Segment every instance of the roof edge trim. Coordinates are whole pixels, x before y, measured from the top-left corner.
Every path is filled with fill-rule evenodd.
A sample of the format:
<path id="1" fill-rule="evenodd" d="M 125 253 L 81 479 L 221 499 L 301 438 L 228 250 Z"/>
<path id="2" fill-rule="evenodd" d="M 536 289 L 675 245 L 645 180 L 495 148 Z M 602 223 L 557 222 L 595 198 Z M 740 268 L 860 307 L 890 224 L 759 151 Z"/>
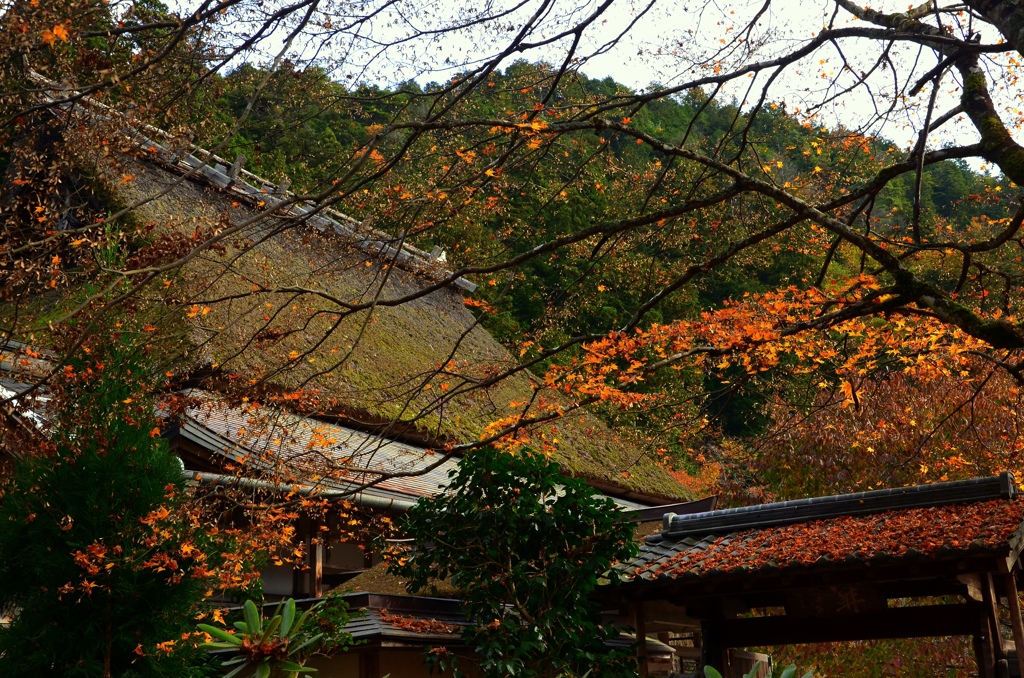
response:
<path id="1" fill-rule="evenodd" d="M 930 507 L 998 499 L 1013 500 L 1019 492 L 1011 472 L 1004 472 L 996 476 L 881 490 L 796 500 L 683 515 L 668 513 L 663 516 L 662 539 L 671 539 L 738 532 L 742 530 L 783 525 L 822 519 L 879 513 L 891 510 Z"/>

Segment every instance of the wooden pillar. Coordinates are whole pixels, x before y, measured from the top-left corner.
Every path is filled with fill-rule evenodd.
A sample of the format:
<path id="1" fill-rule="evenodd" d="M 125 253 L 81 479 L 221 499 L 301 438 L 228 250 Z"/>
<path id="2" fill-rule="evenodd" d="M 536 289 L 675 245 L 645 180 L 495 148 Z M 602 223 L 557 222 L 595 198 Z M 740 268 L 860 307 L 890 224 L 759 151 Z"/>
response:
<path id="1" fill-rule="evenodd" d="M 722 629 L 715 619 L 702 621 L 701 628 L 701 665 L 714 667 L 724 676 L 728 677 L 728 666 L 727 651 L 723 645 Z"/>
<path id="2" fill-rule="evenodd" d="M 1004 582 L 1007 598 L 1016 651 L 1016 657 L 1019 675 L 1024 678 L 1024 623 L 1022 619 L 1019 597 L 1014 573 L 1010 572 L 1004 576 Z"/>
<path id="3" fill-rule="evenodd" d="M 990 629 L 989 616 L 988 610 L 982 609 L 978 613 L 977 630 L 973 637 L 973 645 L 979 678 L 997 678 L 995 673 L 996 665 L 995 643 Z"/>
<path id="4" fill-rule="evenodd" d="M 648 675 L 648 651 L 646 639 L 646 626 L 645 611 L 643 602 L 638 602 L 633 606 L 634 628 L 638 642 L 637 647 L 637 654 L 639 674 L 640 678 L 646 678 Z"/>
<path id="5" fill-rule="evenodd" d="M 311 569 L 312 581 L 311 592 L 313 596 L 319 598 L 323 596 L 323 570 L 325 551 L 325 547 L 321 536 L 314 537 L 316 544 L 311 546 L 311 554 L 312 558 Z"/>
<path id="6" fill-rule="evenodd" d="M 323 593 L 323 571 L 325 556 L 325 548 L 322 542 L 323 538 L 319 529 L 319 522 L 304 515 L 297 523 L 297 529 L 302 536 L 302 541 L 306 548 L 304 568 L 294 570 L 294 597 L 321 597 Z"/>
<path id="7" fill-rule="evenodd" d="M 375 648 L 368 651 L 359 652 L 359 678 L 380 678 L 380 673 L 379 650 Z"/>

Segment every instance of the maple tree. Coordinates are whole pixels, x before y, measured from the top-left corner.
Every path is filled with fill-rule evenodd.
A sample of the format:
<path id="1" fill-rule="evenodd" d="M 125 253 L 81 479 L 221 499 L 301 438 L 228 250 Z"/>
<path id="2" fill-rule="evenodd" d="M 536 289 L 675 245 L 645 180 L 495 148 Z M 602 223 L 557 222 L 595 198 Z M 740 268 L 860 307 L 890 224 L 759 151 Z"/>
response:
<path id="1" fill-rule="evenodd" d="M 565 7 L 549 0 L 430 14 L 417 3 L 285 3 L 220 0 L 172 10 L 149 0 L 111 9 L 106 4 L 16 1 L 3 14 L 0 109 L 4 178 L 0 217 L 0 337 L 62 348 L 47 379 L 59 374 L 104 327 L 103 317 L 124 310 L 142 319 L 137 345 L 155 347 L 160 366 L 248 401 L 274 399 L 310 415 L 339 416 L 346 403 L 316 390 L 353 367 L 355 351 L 387 309 L 410 305 L 467 277 L 481 286 L 466 302 L 516 357 L 480 367 L 457 355 L 470 336 L 446 337 L 448 361 L 390 384 L 373 426 L 422 431 L 445 457 L 493 444 L 557 453 L 566 428 L 584 408 L 595 413 L 696 491 L 713 491 L 721 480 L 733 501 L 744 502 L 975 475 L 1018 466 L 1019 391 L 1024 375 L 1018 186 L 1024 179 L 1024 149 L 1017 143 L 1021 6 L 989 0 L 877 8 L 836 0 L 783 29 L 774 23 L 783 3 L 707 5 L 700 35 L 661 33 L 649 57 L 666 65 L 664 82 L 637 90 L 583 76 L 587 61 L 626 45 L 646 21 L 672 9 L 652 1 L 621 23 L 612 2 Z M 187 152 L 193 139 L 230 161 L 239 152 L 273 181 L 293 180 L 296 192 L 231 205 L 200 227 L 153 223 L 133 216 L 171 190 L 142 183 L 138 171 L 153 153 L 126 141 L 126 129 L 149 131 L 148 123 L 171 131 L 167 147 Z M 260 245 L 279 236 L 322 270 L 342 258 L 309 228 L 316 214 L 337 209 L 372 231 L 382 246 L 365 260 L 376 277 L 349 295 L 335 294 L 315 275 L 278 268 Z M 471 401 L 486 401 L 516 377 L 528 380 L 525 397 L 506 398 L 490 426 L 448 427 Z M 392 285 L 404 245 L 445 249 L 447 261 L 420 272 L 422 286 Z M 267 540 L 284 535 L 296 502 L 264 507 Z M 435 52 L 449 60 L 442 71 L 401 70 L 401 83 L 380 74 Z M 350 472 L 351 461 L 335 460 L 334 477 Z M 846 104 L 848 117 L 830 118 L 827 111 Z M 192 268 L 197 261 L 215 262 L 203 276 Z M 231 314 L 247 303 L 247 323 Z M 196 360 L 226 345 L 215 360 Z"/>
<path id="2" fill-rule="evenodd" d="M 823 333 L 860 317 L 928 316 L 941 331 L 957 331 L 983 355 L 1013 375 L 1021 341 L 1015 314 L 1016 236 L 1020 220 L 1002 197 L 966 231 L 927 209 L 921 196 L 939 167 L 964 158 L 981 158 L 1004 173 L 987 192 L 1010 192 L 1017 172 L 1011 126 L 995 109 L 998 88 L 1013 88 L 1015 37 L 998 33 L 1014 23 L 1013 14 L 981 2 L 959 9 L 888 14 L 840 0 L 825 27 L 769 59 L 771 40 L 759 37 L 765 15 L 723 20 L 723 42 L 709 53 L 701 42 L 675 51 L 681 83 L 639 91 L 581 86 L 574 59 L 584 57 L 587 31 L 610 10 L 602 4 L 583 18 L 524 17 L 521 29 L 507 40 L 487 32 L 500 13 L 439 25 L 439 34 L 483 31 L 478 62 L 444 83 L 408 84 L 389 92 L 364 83 L 337 87 L 325 78 L 349 64 L 338 50 L 308 58 L 293 43 L 308 36 L 360 52 L 359 26 L 373 25 L 374 11 L 342 21 L 333 8 L 308 5 L 256 11 L 240 0 L 205 5 L 184 20 L 156 4 L 139 4 L 117 18 L 100 4 L 73 6 L 15 3 L 5 17 L 10 52 L 26 56 L 4 64 L 9 203 L 5 208 L 5 298 L 14 304 L 40 288 L 68 288 L 88 278 L 111 292 L 105 304 L 96 295 L 58 318 L 68 324 L 159 285 L 153 264 L 163 276 L 224 239 L 216 230 L 156 248 L 119 213 L 103 217 L 89 201 L 68 212 L 67 195 L 88 196 L 86 184 L 44 178 L 72 174 L 77 159 L 60 139 L 72 135 L 47 112 L 92 97 L 132 109 L 135 119 L 171 127 L 202 124 L 213 148 L 249 147 L 267 172 L 295 171 L 318 208 L 337 207 L 382 225 L 396 240 L 452 242 L 452 271 L 436 285 L 467 275 L 478 277 L 497 316 L 520 277 L 542 260 L 569 257 L 578 269 L 569 291 L 539 289 L 550 310 L 580 286 L 596 304 L 585 316 L 525 348 L 524 363 L 486 380 L 490 384 L 513 372 L 581 359 L 583 346 L 613 328 L 619 332 L 647 331 L 652 320 L 692 319 L 693 306 L 680 305 L 688 290 L 710 290 L 717 272 L 756 271 L 791 251 L 791 281 L 803 290 L 867 273 L 879 281 L 876 292 L 831 314 L 826 303 L 796 323 L 773 320 L 776 334 Z M 801 110 L 774 99 L 787 71 L 802 71 L 816 57 L 821 78 L 840 98 L 859 86 L 872 87 L 877 69 L 858 72 L 857 61 L 888 44 L 921 48 L 930 57 L 914 64 L 892 61 L 907 70 L 898 91 L 884 93 L 894 105 L 927 106 L 919 131 L 957 124 L 957 115 L 980 142 L 932 148 L 925 132 L 907 153 L 879 145 L 866 131 L 883 119 L 869 116 L 858 129 L 822 126 L 818 104 Z M 344 106 L 360 121 L 339 137 L 342 122 L 332 123 L 329 171 L 300 170 L 293 160 L 316 146 L 262 153 L 249 120 L 280 121 L 274 107 L 263 110 L 263 92 L 284 92 L 302 81 L 311 109 L 294 113 L 298 125 Z M 603 208 L 603 219 L 573 223 L 562 233 L 502 221 L 513 205 L 541 218 L 570 209 L 580 195 Z M 271 39 L 276 20 L 294 17 L 291 39 L 260 68 L 221 76 L 233 58 Z M 508 54 L 526 54 L 556 41 L 534 39 L 544 31 L 568 38 L 576 34 L 558 67 L 505 66 Z M 660 128 L 656 112 L 686 96 L 691 115 L 686 128 Z M 806 148 L 770 142 L 792 119 L 818 134 Z M 731 110 L 718 104 L 733 82 L 750 82 L 746 103 Z M 961 93 L 951 112 L 933 111 L 944 77 Z M 598 301 L 611 284 L 633 295 L 623 313 Z M 824 52 L 847 42 L 861 51 L 837 69 Z M 41 101 L 37 76 L 73 84 Z M 219 109 L 213 97 L 234 77 L 230 107 Z M 423 38 L 425 34 L 384 41 L 382 54 Z M 482 220 L 506 231 L 502 238 L 476 228 Z M 22 337 L 29 327 L 18 319 L 4 331 Z M 708 344 L 708 351 L 742 351 L 740 345 Z M 672 400 L 701 403 L 692 392 L 675 392 Z M 514 427 L 553 416 L 542 409 Z M 334 311 L 343 320 L 355 311 L 343 304 Z M 641 284 L 630 284 L 644 265 L 649 269 Z M 707 378 L 696 378 L 694 390 L 709 389 Z M 464 382 L 452 392 L 487 387 Z M 195 55 L 217 52 L 220 56 L 207 63 Z M 994 80 L 982 72 L 985 63 L 997 69 Z M 298 297 L 317 296 L 317 290 L 295 290 Z M 375 302 L 400 303 L 410 295 Z M 959 209 L 946 197 L 944 211 Z M 459 234 L 481 241 L 458 243 Z"/>
<path id="3" fill-rule="evenodd" d="M 151 402 L 138 394 L 137 384 L 146 370 L 111 351 L 104 359 L 121 359 L 121 366 L 72 365 L 102 373 L 89 376 L 70 369 L 57 405 L 47 413 L 54 419 L 49 443 L 41 450 L 27 449 L 3 484 L 0 556 L 5 586 L 0 596 L 0 606 L 11 619 L 0 631 L 0 659 L 5 675 L 25 676 L 56 672 L 71 676 L 186 675 L 197 668 L 196 658 L 186 649 L 179 653 L 174 643 L 189 635 L 189 622 L 209 589 L 217 588 L 220 568 L 232 569 L 222 554 L 231 550 L 231 540 L 208 529 L 199 513 L 187 501 L 179 463 L 158 435 Z"/>

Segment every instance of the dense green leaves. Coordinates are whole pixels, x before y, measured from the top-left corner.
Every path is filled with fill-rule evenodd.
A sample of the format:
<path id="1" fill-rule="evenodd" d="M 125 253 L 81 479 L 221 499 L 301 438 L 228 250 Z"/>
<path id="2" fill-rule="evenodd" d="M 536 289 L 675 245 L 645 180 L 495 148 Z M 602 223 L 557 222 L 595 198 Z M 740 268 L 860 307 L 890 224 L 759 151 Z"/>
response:
<path id="1" fill-rule="evenodd" d="M 214 651 L 232 651 L 230 657 L 222 662 L 223 668 L 228 671 L 225 677 L 269 676 L 276 670 L 291 678 L 317 675 L 317 669 L 304 666 L 309 655 L 322 648 L 328 648 L 333 652 L 344 651 L 352 642 L 351 635 L 340 631 L 349 617 L 344 601 L 335 596 L 329 596 L 307 608 L 296 619 L 297 607 L 294 598 L 283 601 L 268 619 L 264 619 L 261 611 L 252 600 L 246 600 L 242 609 L 243 621 L 236 621 L 234 633 L 209 624 L 199 624 L 197 628 L 213 637 L 212 641 L 201 644 L 201 648 Z"/>
<path id="2" fill-rule="evenodd" d="M 580 676 L 590 672 L 592 678 L 636 675 L 632 650 L 610 649 L 605 643 L 618 635 L 618 629 L 601 624 L 598 609 L 589 596 L 612 561 L 628 559 L 636 550 L 632 539 L 633 523 L 621 521 L 621 514 L 612 501 L 598 496 L 582 481 L 561 476 L 555 463 L 540 454 L 526 450 L 513 454 L 486 448 L 464 459 L 453 475 L 449 492 L 422 501 L 403 518 L 403 532 L 419 545 L 411 554 L 400 554 L 392 569 L 409 578 L 410 591 L 429 592 L 433 581 L 447 579 L 462 592 L 467 616 L 475 625 L 463 630 L 463 641 L 479 655 L 479 666 L 484 675 L 492 678 Z"/>

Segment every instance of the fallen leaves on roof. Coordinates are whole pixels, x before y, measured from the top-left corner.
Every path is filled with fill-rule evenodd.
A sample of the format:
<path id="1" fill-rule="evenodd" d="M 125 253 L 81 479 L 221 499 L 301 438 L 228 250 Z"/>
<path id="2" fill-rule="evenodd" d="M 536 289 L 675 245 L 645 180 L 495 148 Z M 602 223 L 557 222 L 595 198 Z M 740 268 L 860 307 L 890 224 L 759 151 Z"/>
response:
<path id="1" fill-rule="evenodd" d="M 917 556 L 939 557 L 998 550 L 1016 545 L 1024 514 L 1024 501 L 997 500 L 976 503 L 895 510 L 872 515 L 846 516 L 767 528 L 756 528 L 722 536 L 711 535 L 703 539 L 687 538 L 674 543 L 670 538 L 658 544 L 645 545 L 637 559 L 621 568 L 625 578 L 698 577 L 714 573 L 752 572 L 773 568 L 805 567 L 823 563 L 869 561 Z"/>

